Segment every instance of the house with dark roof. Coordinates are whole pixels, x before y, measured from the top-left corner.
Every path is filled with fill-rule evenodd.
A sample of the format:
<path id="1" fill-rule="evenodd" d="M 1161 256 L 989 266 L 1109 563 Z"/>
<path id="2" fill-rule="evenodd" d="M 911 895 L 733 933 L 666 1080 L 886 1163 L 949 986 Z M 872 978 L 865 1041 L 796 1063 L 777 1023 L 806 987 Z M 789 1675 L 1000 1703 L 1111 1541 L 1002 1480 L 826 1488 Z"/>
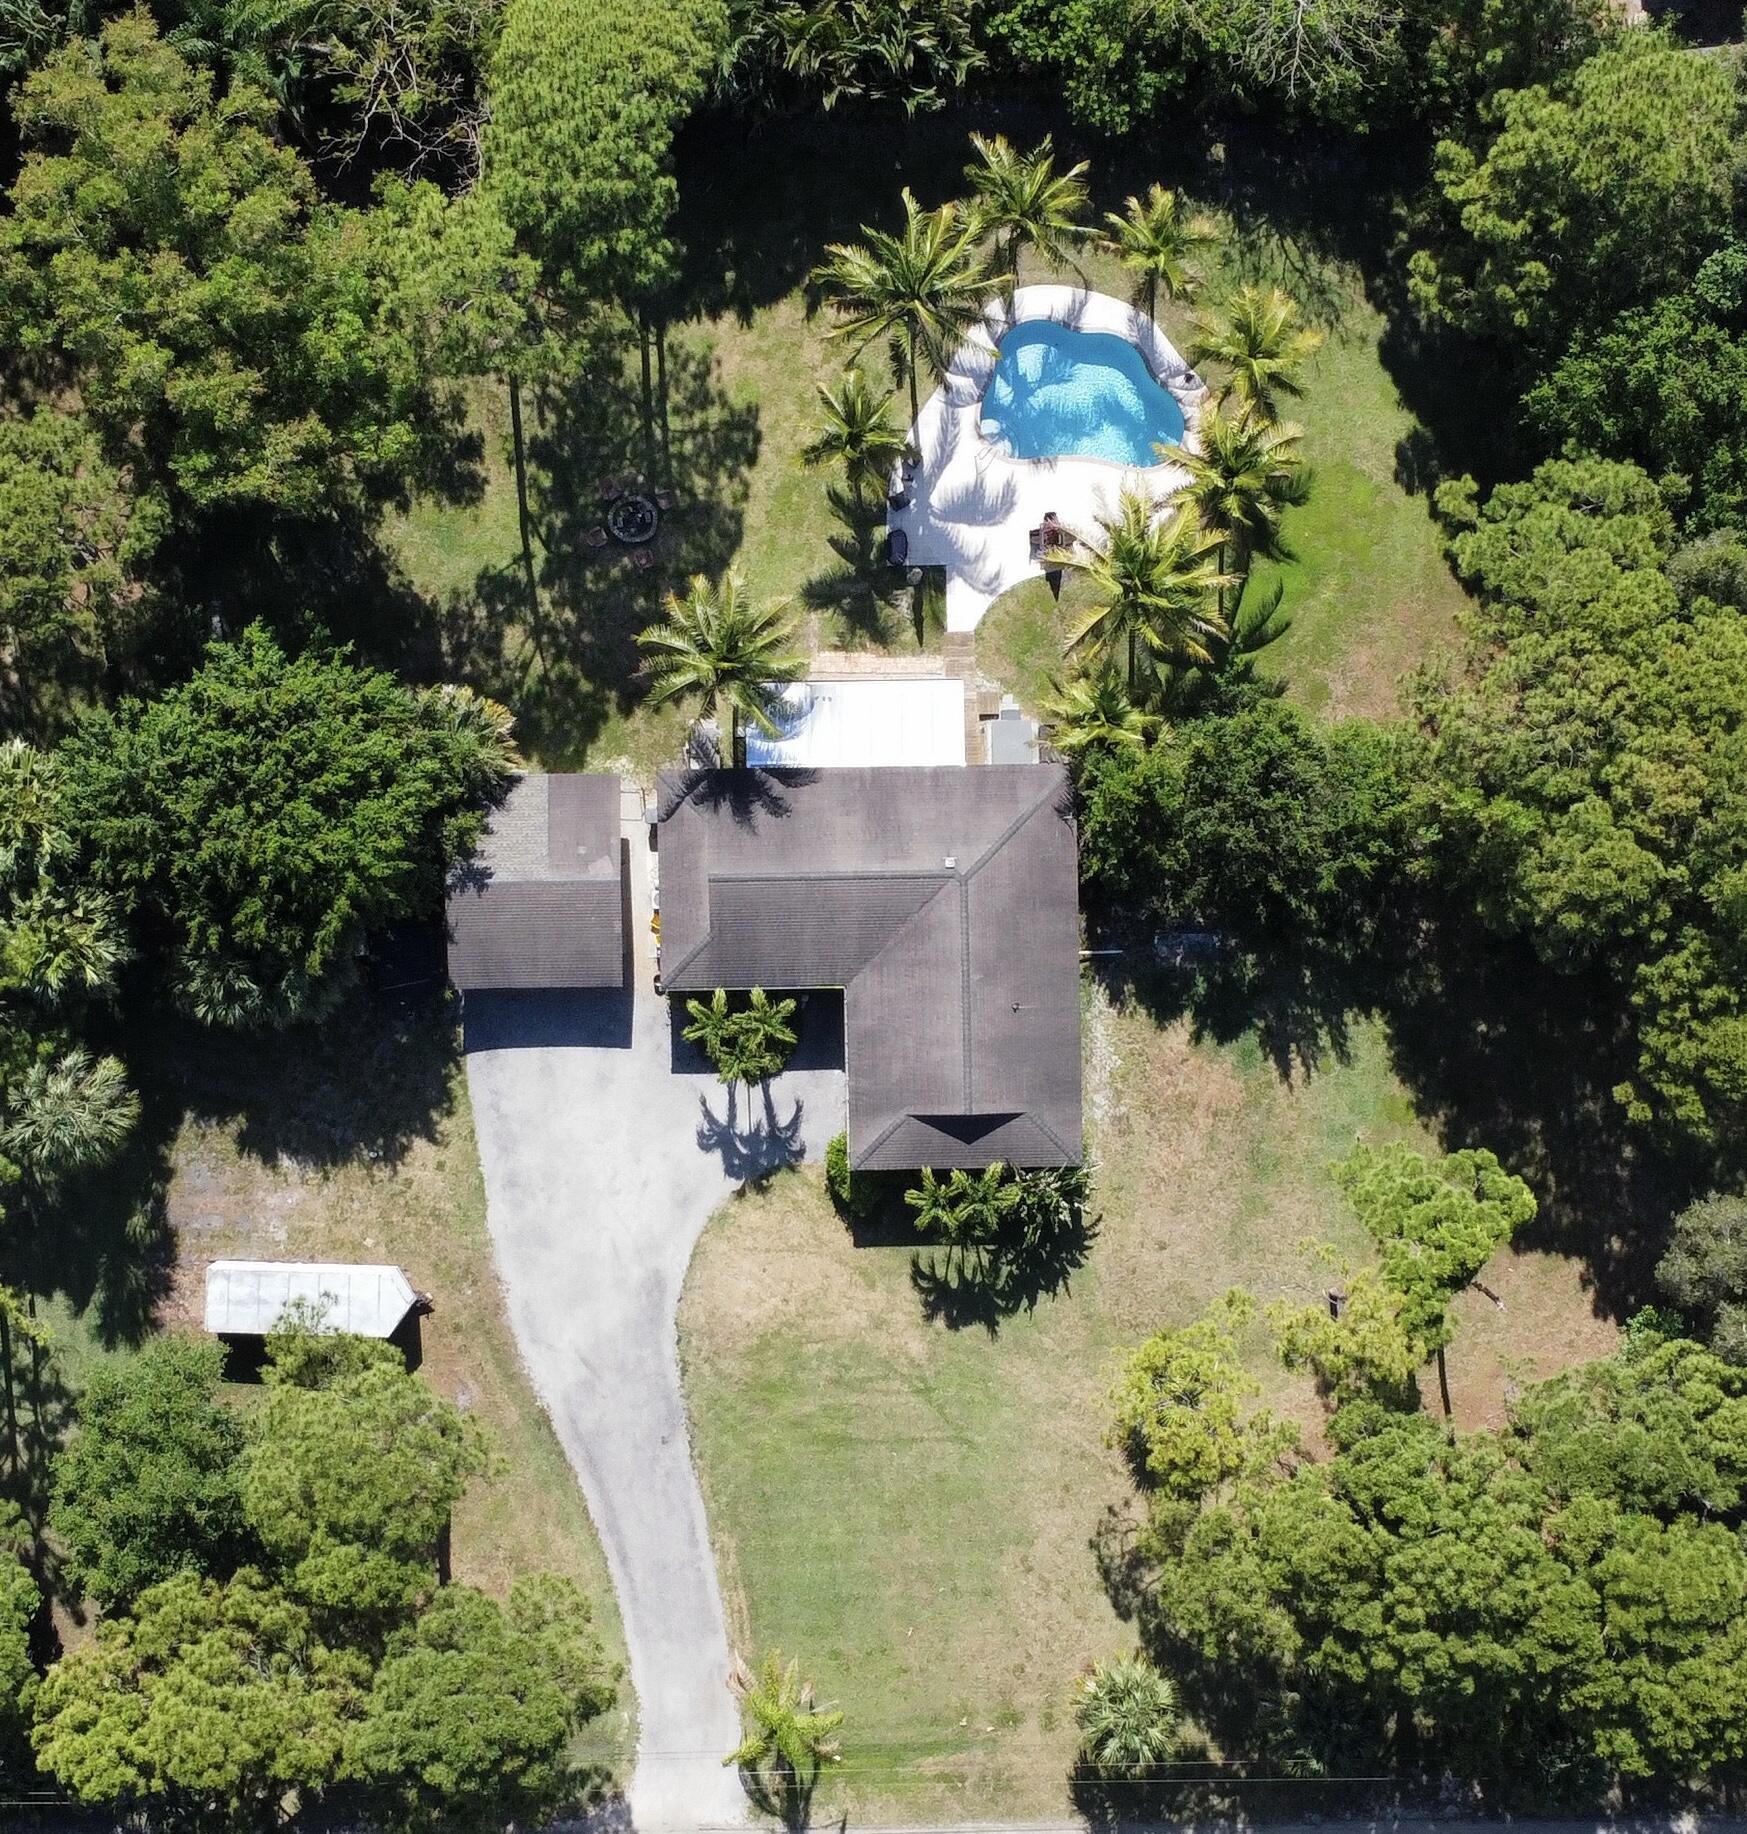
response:
<path id="1" fill-rule="evenodd" d="M 1077 850 L 1068 777 L 1058 765 L 669 771 L 660 778 L 661 973 L 664 991 L 844 989 L 850 1161 L 859 1170 L 1078 1164 L 1082 1138 Z"/>
<path id="2" fill-rule="evenodd" d="M 520 777 L 492 815 L 478 850 L 451 880 L 446 905 L 449 977 L 461 991 L 623 987 L 626 983 L 623 862 L 619 779 L 612 775 L 528 773 Z"/>

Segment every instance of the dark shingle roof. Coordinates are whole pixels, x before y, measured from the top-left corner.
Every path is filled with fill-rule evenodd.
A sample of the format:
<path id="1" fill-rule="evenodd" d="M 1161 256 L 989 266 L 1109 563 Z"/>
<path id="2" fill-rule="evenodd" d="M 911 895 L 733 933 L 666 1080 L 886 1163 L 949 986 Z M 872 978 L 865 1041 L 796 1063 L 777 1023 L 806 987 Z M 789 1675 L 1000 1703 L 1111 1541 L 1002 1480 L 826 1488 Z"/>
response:
<path id="1" fill-rule="evenodd" d="M 610 775 L 529 773 L 519 779 L 492 818 L 475 857 L 454 876 L 447 901 L 449 977 L 462 990 L 617 987 L 625 984 L 619 781 Z"/>
<path id="2" fill-rule="evenodd" d="M 1067 774 L 1057 765 L 996 766 L 666 773 L 660 785 L 663 985 L 673 993 L 727 988 L 844 986 L 851 1161 L 860 1169 L 1075 1163 L 1082 1151 L 1076 847 Z"/>

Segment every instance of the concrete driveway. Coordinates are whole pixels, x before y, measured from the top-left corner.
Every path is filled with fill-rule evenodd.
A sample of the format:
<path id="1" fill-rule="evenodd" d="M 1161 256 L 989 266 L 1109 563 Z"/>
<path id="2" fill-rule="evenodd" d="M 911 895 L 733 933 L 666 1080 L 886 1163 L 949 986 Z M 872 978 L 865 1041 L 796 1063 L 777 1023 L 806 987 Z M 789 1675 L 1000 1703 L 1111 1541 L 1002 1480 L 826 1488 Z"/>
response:
<path id="1" fill-rule="evenodd" d="M 497 1262 L 520 1350 L 583 1488 L 615 1581 L 640 1711 L 640 1744 L 628 1802 L 638 1830 L 698 1829 L 744 1821 L 747 1807 L 737 1778 L 720 1760 L 739 1741 L 738 1715 L 725 1687 L 728 1653 L 722 1602 L 690 1445 L 677 1364 L 676 1306 L 693 1246 L 712 1211 L 745 1179 L 803 1157 L 817 1158 L 844 1121 L 840 1007 L 819 995 L 806 1012 L 796 1066 L 771 1086 L 769 1105 L 740 1091 L 737 1108 L 692 1049 L 680 1042 L 666 1002 L 654 996 L 646 829 L 627 825 L 632 992 L 469 996 L 466 1013 L 466 1062 Z"/>

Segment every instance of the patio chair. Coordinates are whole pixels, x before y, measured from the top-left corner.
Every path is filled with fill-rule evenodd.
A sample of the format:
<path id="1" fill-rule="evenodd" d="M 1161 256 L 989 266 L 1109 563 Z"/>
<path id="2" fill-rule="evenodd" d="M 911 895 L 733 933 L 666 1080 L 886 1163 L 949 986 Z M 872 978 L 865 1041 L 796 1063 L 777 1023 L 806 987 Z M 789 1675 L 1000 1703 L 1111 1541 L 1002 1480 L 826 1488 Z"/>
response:
<path id="1" fill-rule="evenodd" d="M 680 499 L 677 491 L 671 488 L 661 488 L 652 492 L 652 498 L 658 509 L 664 512 L 670 512 L 677 507 Z"/>
<path id="2" fill-rule="evenodd" d="M 603 503 L 611 503 L 625 494 L 625 486 L 620 479 L 604 476 L 599 482 L 598 491 L 599 500 Z"/>
<path id="3" fill-rule="evenodd" d="M 655 563 L 655 557 L 651 549 L 645 546 L 641 546 L 631 549 L 629 558 L 633 569 L 640 572 L 646 572 L 652 569 Z"/>
<path id="4" fill-rule="evenodd" d="M 608 531 L 603 525 L 596 525 L 582 532 L 580 539 L 585 548 L 596 549 L 604 547 L 611 539 Z"/>

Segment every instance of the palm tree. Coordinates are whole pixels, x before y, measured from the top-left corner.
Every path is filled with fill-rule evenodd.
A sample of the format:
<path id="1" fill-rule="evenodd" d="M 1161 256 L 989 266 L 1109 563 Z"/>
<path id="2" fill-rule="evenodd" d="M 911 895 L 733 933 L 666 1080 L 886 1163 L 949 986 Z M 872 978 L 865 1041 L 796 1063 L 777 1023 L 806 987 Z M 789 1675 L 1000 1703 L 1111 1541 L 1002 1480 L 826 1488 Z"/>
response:
<path id="1" fill-rule="evenodd" d="M 1082 1734 L 1082 1761 L 1098 1772 L 1132 1779 L 1168 1761 L 1174 1745 L 1177 1723 L 1177 1700 L 1174 1685 L 1143 1656 L 1136 1652 L 1095 1665 L 1082 1677 L 1075 1705 L 1075 1718 Z"/>
<path id="2" fill-rule="evenodd" d="M 838 464 L 843 468 L 858 509 L 862 506 L 864 486 L 870 484 L 883 493 L 895 467 L 908 451 L 907 441 L 890 420 L 891 394 L 877 390 L 859 367 L 850 367 L 836 386 L 820 385 L 818 394 L 823 413 L 823 426 L 818 436 L 802 452 L 803 461 L 810 466 Z"/>
<path id="3" fill-rule="evenodd" d="M 1201 214 L 1184 214 L 1178 194 L 1154 182 L 1144 198 L 1128 196 L 1121 213 L 1107 213 L 1101 242 L 1135 278 L 1134 303 L 1144 303 L 1149 318 L 1156 320 L 1160 293 L 1168 300 L 1191 298 L 1202 282 L 1194 260 L 1196 253 L 1216 241 L 1218 232 L 1213 219 Z"/>
<path id="4" fill-rule="evenodd" d="M 1283 637 L 1293 625 L 1293 613 L 1283 608 L 1284 584 L 1277 579 L 1266 593 L 1252 599 L 1248 591 L 1253 575 L 1240 575 L 1228 614 L 1229 633 L 1212 644 L 1213 658 L 1210 666 L 1170 666 L 1161 670 L 1158 705 L 1165 717 L 1175 720 L 1192 717 L 1220 695 L 1254 677 L 1254 658 Z"/>
<path id="5" fill-rule="evenodd" d="M 1184 451 L 1172 455 L 1189 473 L 1190 481 L 1183 494 L 1206 528 L 1221 535 L 1221 566 L 1237 577 L 1246 576 L 1253 556 L 1279 557 L 1281 520 L 1285 509 L 1306 502 L 1311 478 L 1297 449 L 1303 430 L 1295 425 L 1217 413 L 1204 416 L 1199 429 L 1200 452 Z M 1220 589 L 1219 610 L 1224 613 L 1224 588 Z"/>
<path id="6" fill-rule="evenodd" d="M 1084 177 L 1089 165 L 1083 160 L 1065 172 L 1056 172 L 1051 138 L 1047 135 L 1029 152 L 1019 154 L 1002 134 L 990 139 L 976 132 L 970 136 L 978 157 L 964 170 L 973 192 L 969 213 L 977 234 L 994 236 L 998 267 L 1005 276 L 1009 297 L 1017 285 L 1021 249 L 1027 245 L 1052 266 L 1068 263 L 1073 239 L 1083 231 L 1090 198 Z"/>
<path id="7" fill-rule="evenodd" d="M 718 987 L 707 1001 L 693 997 L 685 1002 L 690 1023 L 681 1032 L 687 1042 L 696 1043 L 705 1056 L 722 1073 L 724 1082 L 730 1081 L 724 1068 L 732 1053 L 735 1014 L 730 1011 L 728 992 Z"/>
<path id="8" fill-rule="evenodd" d="M 1184 505 L 1163 516 L 1144 497 L 1124 492 L 1116 516 L 1102 521 L 1103 544 L 1047 554 L 1045 564 L 1071 567 L 1087 575 L 1097 602 L 1069 635 L 1069 648 L 1111 655 L 1126 651 L 1126 687 L 1131 700 L 1137 692 L 1143 656 L 1148 666 L 1180 659 L 1204 663 L 1212 659 L 1211 645 L 1225 635 L 1224 622 L 1212 600 L 1228 581 L 1218 565 L 1219 535 L 1204 528 Z"/>
<path id="9" fill-rule="evenodd" d="M 1215 397 L 1219 406 L 1234 398 L 1244 414 L 1276 419 L 1278 396 L 1299 397 L 1304 393 L 1299 371 L 1325 340 L 1323 332 L 1300 324 L 1298 304 L 1281 289 L 1246 285 L 1228 302 L 1224 322 L 1198 321 L 1189 358 L 1198 365 L 1212 360 L 1228 372 Z"/>
<path id="10" fill-rule="evenodd" d="M 781 1072 L 798 1040 L 792 1022 L 798 1005 L 794 998 L 771 999 L 761 987 L 750 989 L 748 1006 L 738 1015 L 736 1060 L 742 1079 L 748 1083 L 765 1083 Z"/>
<path id="11" fill-rule="evenodd" d="M 845 1717 L 839 1709 L 817 1706 L 812 1682 L 800 1680 L 797 1660 L 785 1664 L 779 1651 L 766 1654 L 755 1673 L 737 1654 L 728 1677 L 728 1688 L 741 1706 L 745 1732 L 742 1743 L 723 1760 L 747 1773 L 786 1818 L 805 1801 L 824 1762 L 837 1760 L 841 1751 L 835 1736 Z"/>
<path id="12" fill-rule="evenodd" d="M 837 334 L 855 338 L 857 351 L 876 338 L 888 339 L 896 374 L 908 380 L 913 424 L 919 413 L 918 369 L 924 361 L 934 369 L 943 369 L 964 334 L 981 315 L 990 281 L 974 249 L 975 227 L 954 202 L 925 213 L 906 187 L 902 195 L 906 222 L 898 236 L 863 225 L 862 245 L 832 245 L 813 279 L 830 293 L 843 321 Z"/>
<path id="13" fill-rule="evenodd" d="M 1096 745 L 1125 750 L 1142 750 L 1159 723 L 1157 715 L 1136 708 L 1119 678 L 1107 669 L 1094 674 L 1083 674 L 1056 684 L 1044 708 L 1050 742 L 1059 753 L 1072 754 Z"/>
<path id="14" fill-rule="evenodd" d="M 0 1149 L 16 1161 L 34 1186 L 48 1190 L 70 1175 L 103 1165 L 119 1151 L 139 1117 L 139 1097 L 128 1087 L 124 1067 L 115 1057 L 95 1058 L 83 1048 L 73 1048 L 51 1062 L 36 1062 L 22 1074 L 11 1093 L 11 1111 L 0 1133 Z"/>
<path id="15" fill-rule="evenodd" d="M 651 684 L 654 703 L 694 694 L 714 708 L 727 743 L 726 763 L 742 763 L 740 722 L 745 717 L 774 737 L 779 686 L 799 678 L 806 662 L 792 648 L 796 636 L 782 603 L 752 605 L 742 579 L 731 571 L 714 584 L 701 574 L 690 579 L 684 598 L 670 592 L 665 599 L 665 620 L 644 630 L 637 640 L 646 653 L 643 671 Z"/>

